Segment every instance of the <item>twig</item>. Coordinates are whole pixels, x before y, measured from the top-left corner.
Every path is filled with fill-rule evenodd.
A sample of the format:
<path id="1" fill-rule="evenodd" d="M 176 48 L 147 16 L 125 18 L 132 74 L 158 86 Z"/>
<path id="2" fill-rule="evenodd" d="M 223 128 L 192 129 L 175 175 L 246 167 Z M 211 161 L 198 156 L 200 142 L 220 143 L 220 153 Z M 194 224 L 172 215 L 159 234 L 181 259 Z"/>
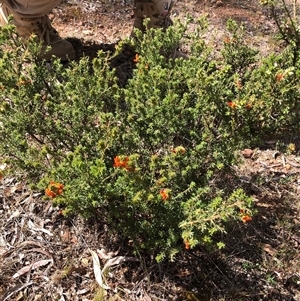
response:
<path id="1" fill-rule="evenodd" d="M 9 299 L 14 293 L 20 291 L 24 288 L 33 284 L 32 280 L 31 282 L 26 283 L 22 285 L 17 285 L 14 287 L 8 290 L 4 297 L 0 300 L 2 301 L 5 301 Z"/>

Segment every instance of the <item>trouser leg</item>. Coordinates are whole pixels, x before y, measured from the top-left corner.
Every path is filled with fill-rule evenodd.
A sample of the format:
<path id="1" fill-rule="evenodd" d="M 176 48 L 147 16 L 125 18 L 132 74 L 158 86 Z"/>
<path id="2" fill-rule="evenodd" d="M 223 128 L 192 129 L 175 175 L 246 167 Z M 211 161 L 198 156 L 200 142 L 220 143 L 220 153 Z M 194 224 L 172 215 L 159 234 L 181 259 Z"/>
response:
<path id="1" fill-rule="evenodd" d="M 17 16 L 21 18 L 37 17 L 41 17 L 48 14 L 51 10 L 61 2 L 61 0 L 1 0 L 0 2 L 10 10 L 12 11 L 14 16 Z"/>
<path id="2" fill-rule="evenodd" d="M 151 28 L 163 28 L 165 29 L 171 25 L 172 25 L 172 21 L 170 18 L 170 14 L 173 7 L 176 1 L 177 0 L 134 0 L 134 12 L 135 18 L 134 23 L 134 27 L 139 29 L 143 31 L 145 30 L 143 23 L 144 20 L 149 18 L 150 20 L 146 27 Z"/>
<path id="3" fill-rule="evenodd" d="M 13 19 L 12 21 L 16 28 L 16 31 L 20 37 L 24 38 L 25 42 L 30 37 L 34 35 L 42 42 L 42 48 L 40 53 L 40 57 L 47 60 L 51 60 L 53 54 L 54 55 L 64 61 L 66 60 L 75 58 L 75 51 L 71 43 L 61 38 L 53 27 L 47 15 L 55 6 L 61 2 L 61 0 L 0 0 L 0 26 L 6 25 L 8 21 L 8 16 L 13 14 Z M 48 48 L 47 46 L 51 46 L 51 49 L 47 52 Z"/>

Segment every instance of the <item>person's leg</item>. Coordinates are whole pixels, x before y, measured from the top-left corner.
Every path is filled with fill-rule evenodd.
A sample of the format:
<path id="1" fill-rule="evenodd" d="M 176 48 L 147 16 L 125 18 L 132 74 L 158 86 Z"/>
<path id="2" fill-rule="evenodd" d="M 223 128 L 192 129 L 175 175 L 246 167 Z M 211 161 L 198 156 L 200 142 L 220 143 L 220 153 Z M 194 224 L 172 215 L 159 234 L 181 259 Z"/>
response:
<path id="1" fill-rule="evenodd" d="M 172 25 L 172 21 L 170 18 L 171 9 L 172 9 L 176 1 L 177 0 L 134 0 L 134 17 L 135 15 L 134 23 L 134 27 L 139 29 L 143 31 L 145 30 L 143 23 L 144 20 L 149 18 L 150 20 L 146 27 L 151 28 L 163 28 L 165 29 L 171 25 Z"/>
<path id="2" fill-rule="evenodd" d="M 147 28 L 161 28 L 166 29 L 173 24 L 173 23 L 170 17 L 171 11 L 177 0 L 134 0 L 134 27 L 144 32 L 146 28 L 143 23 L 145 19 L 150 19 L 147 24 Z M 177 58 L 188 58 L 185 54 L 181 52 L 177 49 L 174 49 L 174 51 L 170 57 Z M 131 35 L 133 37 L 135 36 L 133 31 Z"/>
<path id="3" fill-rule="evenodd" d="M 61 39 L 55 29 L 51 25 L 50 21 L 47 15 L 55 6 L 61 2 L 61 0 L 0 0 L 2 4 L 0 4 L 0 26 L 7 24 L 7 19 L 9 15 L 13 15 L 13 23 L 16 27 L 16 31 L 20 37 L 28 38 L 34 33 L 44 44 L 44 50 L 47 46 L 51 46 L 51 50 L 45 54 L 41 52 L 41 57 L 47 60 L 51 59 L 52 55 L 58 56 L 61 60 L 74 59 L 75 57 L 75 52 L 71 43 L 65 40 Z"/>
<path id="4" fill-rule="evenodd" d="M 35 17 L 41 17 L 46 15 L 55 7 L 62 1 L 60 0 L 7 0 L 1 0 L 2 3 L 13 12 L 13 14 L 21 18 L 26 18 L 34 16 Z"/>

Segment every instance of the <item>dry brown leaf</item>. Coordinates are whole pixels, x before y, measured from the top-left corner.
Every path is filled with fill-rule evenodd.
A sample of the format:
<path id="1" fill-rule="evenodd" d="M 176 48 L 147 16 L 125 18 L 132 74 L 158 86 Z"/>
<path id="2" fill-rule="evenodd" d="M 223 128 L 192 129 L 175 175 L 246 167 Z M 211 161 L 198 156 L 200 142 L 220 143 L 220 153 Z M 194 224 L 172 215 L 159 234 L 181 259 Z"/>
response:
<path id="1" fill-rule="evenodd" d="M 144 295 L 142 301 L 151 301 L 151 299 L 145 290 L 143 291 Z"/>
<path id="2" fill-rule="evenodd" d="M 19 285 L 19 284 L 12 288 L 7 291 L 5 295 L 1 301 L 11 300 L 13 299 L 9 299 L 13 294 L 20 291 L 24 288 L 29 286 L 33 284 L 33 282 L 28 282 L 23 285 Z"/>
<path id="3" fill-rule="evenodd" d="M 42 232 L 50 236 L 54 236 L 53 235 L 50 231 L 43 228 L 40 228 L 38 227 L 29 219 L 27 223 L 29 228 L 33 231 L 40 232 Z"/>
<path id="4" fill-rule="evenodd" d="M 92 250 L 89 250 L 92 256 L 93 262 L 94 273 L 96 281 L 97 281 L 101 288 L 106 289 L 104 290 L 111 289 L 108 286 L 103 283 L 102 274 L 102 272 L 100 266 L 99 258 L 97 254 L 97 253 Z"/>
<path id="5" fill-rule="evenodd" d="M 102 249 L 97 249 L 97 252 L 100 258 L 100 259 L 104 260 L 111 259 L 112 257 L 117 255 L 119 251 L 113 252 L 106 252 L 104 248 L 100 248 Z"/>
<path id="6" fill-rule="evenodd" d="M 33 249 L 29 249 L 23 252 L 28 253 L 38 252 L 43 254 L 49 257 L 53 260 L 52 255 L 51 255 L 46 251 L 42 248 L 31 248 Z"/>
<path id="7" fill-rule="evenodd" d="M 276 251 L 271 245 L 264 243 L 260 243 L 259 245 L 263 251 L 264 251 L 270 255 L 274 261 L 278 262 L 278 263 L 280 262 L 278 258 L 275 256 L 276 252 Z"/>
<path id="8" fill-rule="evenodd" d="M 28 265 L 22 268 L 16 273 L 12 276 L 13 279 L 17 278 L 26 273 L 32 270 L 37 268 L 38 267 L 44 266 L 48 264 L 49 263 L 53 263 L 52 258 L 51 260 L 47 259 L 49 260 L 41 260 Z"/>
<path id="9" fill-rule="evenodd" d="M 101 248 L 102 249 L 97 249 L 97 252 L 100 258 L 101 259 L 102 259 L 106 260 L 111 258 L 113 256 L 109 253 L 106 253 L 105 249 Z"/>
<path id="10" fill-rule="evenodd" d="M 117 257 L 112 258 L 107 261 L 103 268 L 103 273 L 105 273 L 108 268 L 115 265 L 118 265 L 127 261 L 135 262 L 139 262 L 140 260 L 134 257 L 121 256 L 117 256 Z"/>
<path id="11" fill-rule="evenodd" d="M 269 255 L 274 256 L 275 252 L 275 251 L 271 245 L 262 243 L 261 242 L 260 246 L 263 250 L 269 254 Z"/>
<path id="12" fill-rule="evenodd" d="M 8 219 L 7 222 L 10 221 L 10 220 L 20 216 L 21 213 L 18 209 L 14 211 Z"/>

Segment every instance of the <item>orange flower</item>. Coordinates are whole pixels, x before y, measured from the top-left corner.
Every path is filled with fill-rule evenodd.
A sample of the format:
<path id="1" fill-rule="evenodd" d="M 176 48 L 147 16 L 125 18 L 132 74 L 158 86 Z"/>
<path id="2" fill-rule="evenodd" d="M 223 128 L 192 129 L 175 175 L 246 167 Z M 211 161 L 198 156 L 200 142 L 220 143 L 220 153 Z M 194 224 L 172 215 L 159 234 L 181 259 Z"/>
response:
<path id="1" fill-rule="evenodd" d="M 130 170 L 130 167 L 128 166 L 129 158 L 127 155 L 124 159 L 123 158 L 122 160 L 120 156 L 116 156 L 114 159 L 114 165 L 113 165 L 114 167 L 125 168 L 125 169 Z"/>
<path id="2" fill-rule="evenodd" d="M 134 63 L 138 63 L 139 59 L 139 55 L 137 54 L 136 54 L 133 60 Z"/>
<path id="3" fill-rule="evenodd" d="M 276 78 L 276 81 L 277 83 L 283 80 L 284 77 L 282 73 L 278 73 L 280 74 L 277 74 L 275 78 Z"/>
<path id="4" fill-rule="evenodd" d="M 243 215 L 241 218 L 241 220 L 245 223 L 252 221 L 252 217 L 247 215 Z"/>
<path id="5" fill-rule="evenodd" d="M 231 101 L 230 101 L 228 102 L 227 103 L 227 104 L 230 108 L 235 109 L 237 107 L 236 103 L 235 103 Z"/>
<path id="6" fill-rule="evenodd" d="M 185 249 L 188 250 L 190 249 L 190 245 L 188 240 L 186 239 L 184 239 Z"/>
<path id="7" fill-rule="evenodd" d="M 53 198 L 54 198 L 62 194 L 64 187 L 64 185 L 60 183 L 56 182 L 50 182 L 49 186 L 48 187 L 45 191 L 45 194 L 50 197 Z"/>
<path id="8" fill-rule="evenodd" d="M 114 158 L 114 162 L 113 167 L 120 167 L 120 163 L 121 165 L 120 161 L 121 161 L 119 156 L 117 156 Z"/>
<path id="9" fill-rule="evenodd" d="M 161 197 L 163 201 L 167 200 L 169 197 L 169 195 L 166 189 L 161 189 L 160 192 Z"/>
<path id="10" fill-rule="evenodd" d="M 17 84 L 17 86 L 26 85 L 30 85 L 32 83 L 30 79 L 20 79 Z"/>
<path id="11" fill-rule="evenodd" d="M 179 146 L 175 148 L 172 150 L 173 153 L 178 154 L 184 154 L 186 151 L 184 147 L 183 146 Z"/>
<path id="12" fill-rule="evenodd" d="M 228 37 L 225 37 L 224 40 L 225 45 L 226 44 L 230 44 L 235 43 L 236 40 L 232 38 Z"/>
<path id="13" fill-rule="evenodd" d="M 45 190 L 45 194 L 50 197 L 53 198 L 57 197 L 56 196 L 56 194 L 48 188 Z"/>
<path id="14" fill-rule="evenodd" d="M 247 109 L 251 109 L 252 107 L 252 105 L 250 104 L 246 104 L 245 107 Z"/>
<path id="15" fill-rule="evenodd" d="M 114 162 L 113 167 L 122 168 L 126 169 L 128 171 L 135 171 L 135 168 L 130 167 L 129 164 L 129 158 L 128 156 L 124 157 L 124 158 L 123 160 L 120 156 L 116 156 L 114 159 Z"/>
<path id="16" fill-rule="evenodd" d="M 122 160 L 120 156 L 116 156 L 114 159 L 114 165 L 112 166 L 116 167 L 120 167 L 122 168 L 127 167 L 129 159 L 129 157 L 127 156 L 123 159 Z"/>

